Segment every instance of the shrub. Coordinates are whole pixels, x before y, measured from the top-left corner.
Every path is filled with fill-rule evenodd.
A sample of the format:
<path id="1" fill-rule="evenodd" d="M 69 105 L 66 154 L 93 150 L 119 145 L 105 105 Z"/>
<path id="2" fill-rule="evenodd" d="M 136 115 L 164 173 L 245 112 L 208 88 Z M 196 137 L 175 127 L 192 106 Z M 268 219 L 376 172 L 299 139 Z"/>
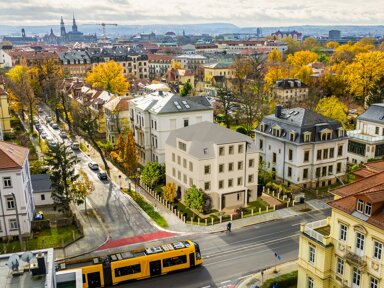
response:
<path id="1" fill-rule="evenodd" d="M 241 126 L 240 126 L 236 128 L 236 132 L 238 132 L 242 134 L 247 135 L 247 129 L 245 127 Z"/>
<path id="2" fill-rule="evenodd" d="M 288 273 L 272 279 L 270 279 L 264 282 L 264 284 L 260 287 L 265 288 L 269 288 L 273 287 L 273 284 L 276 283 L 278 284 L 278 287 L 289 287 L 295 285 L 297 285 L 298 275 L 298 271 L 293 271 L 295 272 Z"/>

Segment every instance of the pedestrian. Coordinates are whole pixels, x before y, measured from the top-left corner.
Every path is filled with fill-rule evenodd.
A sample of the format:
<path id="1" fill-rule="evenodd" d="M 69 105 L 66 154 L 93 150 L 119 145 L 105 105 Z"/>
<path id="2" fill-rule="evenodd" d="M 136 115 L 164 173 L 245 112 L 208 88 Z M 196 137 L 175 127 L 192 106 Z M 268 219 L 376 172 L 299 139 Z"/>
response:
<path id="1" fill-rule="evenodd" d="M 227 231 L 230 232 L 231 232 L 231 225 L 232 225 L 230 221 L 227 225 Z"/>

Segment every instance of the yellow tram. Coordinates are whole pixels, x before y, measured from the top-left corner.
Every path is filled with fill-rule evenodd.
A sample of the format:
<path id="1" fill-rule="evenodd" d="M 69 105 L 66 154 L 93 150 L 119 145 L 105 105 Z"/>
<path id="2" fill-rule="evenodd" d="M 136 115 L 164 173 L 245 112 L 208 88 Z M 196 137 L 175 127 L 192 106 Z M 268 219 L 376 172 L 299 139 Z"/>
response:
<path id="1" fill-rule="evenodd" d="M 175 271 L 189 268 L 203 264 L 203 261 L 199 246 L 195 241 L 186 240 L 177 242 L 170 243 L 154 247 L 140 249 L 90 259 L 85 259 L 74 263 L 68 262 L 59 264 L 60 269 L 77 269 L 81 268 L 83 280 L 83 288 L 107 287 L 118 284 L 125 281 L 142 279 L 165 274 Z"/>

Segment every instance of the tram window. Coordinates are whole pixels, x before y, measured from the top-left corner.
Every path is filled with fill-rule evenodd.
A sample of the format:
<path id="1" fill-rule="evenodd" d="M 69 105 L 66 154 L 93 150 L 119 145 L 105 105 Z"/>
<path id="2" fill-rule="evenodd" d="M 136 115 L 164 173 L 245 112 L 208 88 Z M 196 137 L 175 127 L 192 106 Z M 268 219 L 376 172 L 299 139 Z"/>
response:
<path id="1" fill-rule="evenodd" d="M 82 274 L 82 282 L 85 283 L 86 283 L 86 274 Z"/>
<path id="2" fill-rule="evenodd" d="M 187 259 L 186 255 L 180 255 L 182 256 L 178 256 L 170 258 L 163 259 L 163 267 L 168 267 L 183 264 L 187 263 Z"/>
<path id="3" fill-rule="evenodd" d="M 136 264 L 136 265 L 127 266 L 115 269 L 115 277 L 119 277 L 128 275 L 133 274 L 140 273 L 141 271 L 141 266 L 140 264 Z"/>

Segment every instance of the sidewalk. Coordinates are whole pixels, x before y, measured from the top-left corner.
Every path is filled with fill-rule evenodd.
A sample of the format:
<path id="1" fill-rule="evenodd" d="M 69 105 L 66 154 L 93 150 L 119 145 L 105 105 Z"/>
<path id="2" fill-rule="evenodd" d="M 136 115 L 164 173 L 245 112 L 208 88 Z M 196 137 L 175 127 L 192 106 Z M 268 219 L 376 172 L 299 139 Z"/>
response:
<path id="1" fill-rule="evenodd" d="M 238 288 L 248 288 L 253 286 L 251 285 L 261 286 L 266 280 L 278 277 L 279 276 L 295 271 L 298 269 L 297 260 L 289 262 L 288 262 L 275 266 L 269 268 L 263 271 L 263 276 L 261 272 L 261 271 L 254 274 L 244 280 L 235 286 Z M 277 272 L 276 274 L 275 272 L 275 267 Z"/>

